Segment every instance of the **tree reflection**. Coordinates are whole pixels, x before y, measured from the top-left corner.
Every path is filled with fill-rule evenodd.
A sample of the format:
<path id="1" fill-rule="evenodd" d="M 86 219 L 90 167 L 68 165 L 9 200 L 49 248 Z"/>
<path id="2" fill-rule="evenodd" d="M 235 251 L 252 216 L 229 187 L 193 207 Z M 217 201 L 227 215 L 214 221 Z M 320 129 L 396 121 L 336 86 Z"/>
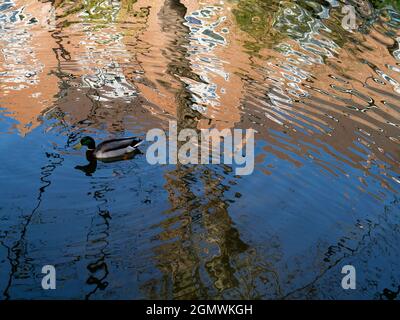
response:
<path id="1" fill-rule="evenodd" d="M 226 291 L 242 290 L 241 286 L 247 283 L 239 281 L 238 276 L 243 269 L 253 269 L 242 255 L 246 256 L 250 248 L 241 238 L 229 214 L 229 200 L 225 193 L 229 188 L 228 182 L 235 183 L 229 167 L 224 166 L 216 167 L 199 165 L 195 166 L 177 164 L 174 170 L 167 172 L 164 176 L 166 180 L 165 188 L 168 193 L 171 208 L 166 212 L 166 218 L 159 225 L 163 230 L 156 236 L 162 243 L 154 249 L 156 264 L 164 276 L 159 280 L 153 279 L 145 283 L 141 288 L 149 298 L 202 299 L 222 297 Z M 186 12 L 185 8 L 178 1 L 166 1 L 163 9 L 162 22 L 165 27 L 165 32 L 175 34 L 177 41 L 170 43 L 167 50 L 177 52 L 179 48 L 182 58 L 175 58 L 169 65 L 169 73 L 178 77 L 191 77 L 190 63 L 185 58 L 186 52 L 182 51 L 185 46 L 187 29 L 182 23 Z M 177 93 L 178 104 L 177 108 L 178 130 L 184 128 L 198 129 L 198 120 L 202 118 L 201 114 L 191 108 L 190 92 L 182 85 L 182 89 Z M 248 297 L 253 296 L 254 291 L 241 294 Z"/>

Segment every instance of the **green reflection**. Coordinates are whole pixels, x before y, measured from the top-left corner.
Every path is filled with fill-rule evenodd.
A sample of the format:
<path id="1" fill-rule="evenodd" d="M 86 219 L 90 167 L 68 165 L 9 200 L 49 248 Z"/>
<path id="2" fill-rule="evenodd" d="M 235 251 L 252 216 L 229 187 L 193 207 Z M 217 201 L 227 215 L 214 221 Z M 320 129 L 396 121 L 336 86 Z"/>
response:
<path id="1" fill-rule="evenodd" d="M 235 17 L 236 22 L 241 29 L 251 36 L 252 41 L 246 41 L 244 45 L 245 48 L 251 51 L 257 52 L 264 47 L 271 47 L 285 37 L 273 27 L 273 23 L 276 18 L 276 14 L 279 8 L 277 1 L 271 0 L 238 0 L 236 7 L 232 11 Z"/>
<path id="2" fill-rule="evenodd" d="M 74 23 L 83 22 L 94 22 L 98 23 L 97 27 L 106 27 L 108 23 L 126 19 L 129 16 L 135 17 L 142 16 L 142 13 L 134 10 L 133 5 L 137 0 L 122 0 L 118 2 L 107 0 L 81 0 L 77 1 L 65 0 L 55 1 L 55 6 L 63 11 L 57 18 L 71 18 L 71 16 L 79 17 L 78 21 L 68 20 L 63 23 L 64 26 L 68 26 Z"/>
<path id="3" fill-rule="evenodd" d="M 290 1 L 264 0 L 238 0 L 235 7 L 232 11 L 239 28 L 250 36 L 250 40 L 244 41 L 244 47 L 253 53 L 255 53 L 264 48 L 274 48 L 286 38 L 290 38 L 302 42 L 313 36 L 314 34 L 327 32 L 329 27 L 329 36 L 339 47 L 343 46 L 346 38 L 343 35 L 344 31 L 340 24 L 341 18 L 331 18 L 341 12 L 336 8 L 332 14 L 322 24 L 320 14 L 325 10 L 320 2 L 298 1 L 294 2 Z"/>
<path id="4" fill-rule="evenodd" d="M 372 0 L 370 1 L 374 8 L 380 9 L 387 6 L 392 6 L 397 9 L 399 9 L 400 7 L 400 0 Z"/>

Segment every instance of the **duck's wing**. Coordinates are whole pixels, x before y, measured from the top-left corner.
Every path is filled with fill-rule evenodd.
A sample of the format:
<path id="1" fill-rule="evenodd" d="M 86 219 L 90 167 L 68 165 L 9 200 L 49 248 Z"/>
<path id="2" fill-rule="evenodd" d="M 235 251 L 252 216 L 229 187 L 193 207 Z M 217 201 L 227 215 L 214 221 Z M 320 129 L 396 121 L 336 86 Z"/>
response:
<path id="1" fill-rule="evenodd" d="M 128 147 L 137 147 L 142 141 L 143 140 L 133 137 L 128 138 L 116 139 L 105 141 L 99 144 L 96 149 L 98 151 L 107 152 L 115 150 L 124 149 Z"/>

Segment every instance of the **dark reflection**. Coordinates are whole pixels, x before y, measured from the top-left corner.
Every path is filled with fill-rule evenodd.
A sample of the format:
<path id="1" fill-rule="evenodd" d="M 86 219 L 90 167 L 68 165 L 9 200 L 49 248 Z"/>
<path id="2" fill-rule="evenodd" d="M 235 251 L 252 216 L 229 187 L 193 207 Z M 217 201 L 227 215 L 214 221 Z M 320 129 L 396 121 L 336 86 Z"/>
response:
<path id="1" fill-rule="evenodd" d="M 183 166 L 166 174 L 166 188 L 170 196 L 171 208 L 167 213 L 167 217 L 159 226 L 164 230 L 157 236 L 163 243 L 154 249 L 157 265 L 167 277 L 158 284 L 158 289 L 152 287 L 152 282 L 143 286 L 143 290 L 153 294 L 149 298 L 199 299 L 216 298 L 221 295 L 227 290 L 235 288 L 240 284 L 235 274 L 237 272 L 232 265 L 232 261 L 242 253 L 246 252 L 249 246 L 241 240 L 239 232 L 234 226 L 228 212 L 229 204 L 223 193 L 230 188 L 219 183 L 220 177 L 211 170 L 204 169 L 196 169 Z M 168 284 L 163 281 L 169 281 L 171 286 L 168 292 L 163 293 L 159 290 Z M 195 195 L 194 190 L 203 189 L 201 197 Z M 204 270 L 208 275 L 209 279 L 203 274 Z M 197 181 L 198 177 L 204 182 Z M 207 282 L 211 281 L 211 285 Z"/>
<path id="2" fill-rule="evenodd" d="M 94 157 L 92 152 L 87 150 L 86 153 L 86 159 L 87 159 L 89 163 L 85 165 L 78 165 L 74 168 L 82 171 L 88 176 L 92 176 L 92 174 L 96 171 L 97 167 L 97 159 Z"/>
<path id="3" fill-rule="evenodd" d="M 109 228 L 110 230 L 110 223 L 111 217 L 110 212 L 106 209 L 108 201 L 107 198 L 107 192 L 112 191 L 106 184 L 102 185 L 96 186 L 93 192 L 94 199 L 99 202 L 97 209 L 97 215 L 93 216 L 87 239 L 85 258 L 91 261 L 87 266 L 87 270 L 90 272 L 86 282 L 92 289 L 84 296 L 87 300 L 99 290 L 104 291 L 110 283 L 106 280 L 109 274 L 107 255 L 109 244 L 110 244 L 108 239 L 110 235 Z"/>
<path id="4" fill-rule="evenodd" d="M 41 168 L 40 181 L 41 185 L 38 191 L 37 202 L 31 212 L 22 214 L 23 221 L 16 227 L 16 231 L 10 232 L 17 234 L 17 237 L 13 244 L 9 245 L 4 240 L 0 240 L 0 244 L 7 249 L 7 259 L 10 264 L 10 268 L 9 277 L 3 292 L 4 299 L 8 301 L 11 297 L 10 289 L 11 291 L 14 281 L 26 279 L 33 276 L 33 266 L 29 257 L 27 247 L 28 242 L 27 235 L 29 227 L 32 221 L 38 213 L 44 197 L 46 190 L 50 187 L 52 182 L 50 178 L 58 167 L 62 165 L 64 158 L 56 153 L 45 153 L 49 163 Z M 6 230 L 6 237 L 8 232 Z"/>
<path id="5" fill-rule="evenodd" d="M 383 299 L 388 300 L 396 300 L 400 293 L 400 286 L 398 286 L 398 290 L 397 291 L 393 291 L 387 288 L 385 288 L 381 294 L 379 294 L 380 299 L 383 300 Z"/>

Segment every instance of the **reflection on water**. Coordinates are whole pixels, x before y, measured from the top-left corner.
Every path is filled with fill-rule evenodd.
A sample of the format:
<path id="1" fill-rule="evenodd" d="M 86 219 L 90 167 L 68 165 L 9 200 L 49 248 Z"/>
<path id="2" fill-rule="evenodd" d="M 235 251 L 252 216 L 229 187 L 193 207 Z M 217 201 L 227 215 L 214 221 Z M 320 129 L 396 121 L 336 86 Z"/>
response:
<path id="1" fill-rule="evenodd" d="M 349 1 L 356 9 L 358 30 L 347 31 L 341 27 L 343 1 L 303 1 L 253 0 L 210 1 L 86 0 L 75 1 L 3 0 L 0 4 L 0 187 L 0 286 L 3 299 L 28 298 L 71 298 L 92 299 L 125 298 L 182 299 L 265 298 L 361 298 L 396 299 L 400 288 L 399 247 L 399 206 L 400 160 L 399 137 L 400 58 L 399 9 L 395 1 Z M 257 130 L 256 169 L 252 175 L 239 177 L 226 165 L 150 166 L 141 152 L 131 160 L 111 163 L 95 162 L 70 147 L 84 135 L 93 135 L 97 140 L 134 134 L 143 135 L 149 128 L 166 128 L 170 119 L 177 120 L 179 128 L 252 128 Z M 41 291 L 41 266 L 52 263 L 57 269 L 57 291 Z M 343 291 L 340 286 L 342 265 L 353 264 L 357 270 L 357 291 Z"/>
<path id="2" fill-rule="evenodd" d="M 39 124 L 37 118 L 42 111 L 51 106 L 58 91 L 57 78 L 52 73 L 52 69 L 57 61 L 53 51 L 56 44 L 51 34 L 55 29 L 54 8 L 48 3 L 44 4 L 31 1 L 10 1 L 5 2 L 0 9 L 0 44 L 1 52 L 0 61 L 1 89 L 0 103 L 10 111 L 14 113 L 19 122 L 17 126 L 20 133 L 25 133 Z"/>

